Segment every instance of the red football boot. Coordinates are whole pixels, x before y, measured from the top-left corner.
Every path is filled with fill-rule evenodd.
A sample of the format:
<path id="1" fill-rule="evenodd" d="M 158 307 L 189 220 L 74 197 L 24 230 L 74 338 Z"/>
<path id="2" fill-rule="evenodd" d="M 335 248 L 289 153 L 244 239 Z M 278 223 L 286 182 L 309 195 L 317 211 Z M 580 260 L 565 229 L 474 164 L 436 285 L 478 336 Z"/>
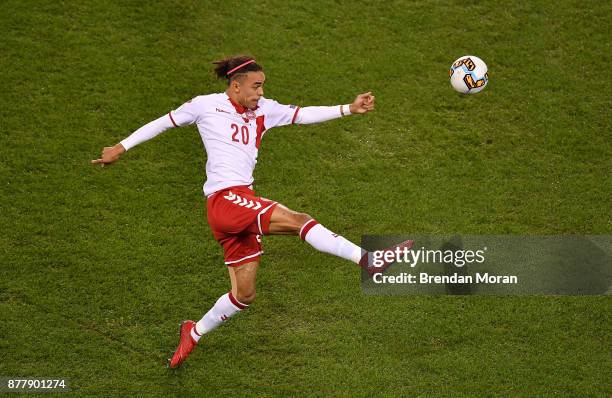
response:
<path id="1" fill-rule="evenodd" d="M 179 344 L 171 359 L 170 359 L 168 363 L 168 367 L 172 369 L 179 367 L 187 358 L 191 352 L 195 347 L 198 343 L 191 337 L 191 330 L 195 327 L 196 323 L 191 320 L 186 320 L 181 324 L 180 331 L 180 339 Z"/>
<path id="2" fill-rule="evenodd" d="M 383 258 L 384 263 L 379 267 L 375 267 L 373 264 L 372 252 L 366 252 L 360 261 L 359 266 L 367 271 L 368 275 L 371 277 L 378 273 L 382 273 L 389 267 L 397 261 L 386 262 Z M 404 248 L 411 249 L 414 243 L 414 240 L 407 240 L 403 242 L 388 248 L 384 249 L 384 251 L 394 251 L 394 253 L 398 247 L 403 252 Z"/>

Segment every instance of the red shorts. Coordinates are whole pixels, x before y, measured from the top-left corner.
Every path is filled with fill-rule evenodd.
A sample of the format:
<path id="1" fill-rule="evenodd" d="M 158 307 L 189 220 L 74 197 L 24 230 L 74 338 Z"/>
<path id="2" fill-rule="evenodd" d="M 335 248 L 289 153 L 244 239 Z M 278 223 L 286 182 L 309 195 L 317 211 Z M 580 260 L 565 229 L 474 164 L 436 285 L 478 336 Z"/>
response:
<path id="1" fill-rule="evenodd" d="M 224 189 L 215 193 L 207 198 L 207 217 L 214 236 L 224 249 L 225 264 L 229 266 L 236 266 L 258 260 L 263 252 L 261 242 L 261 236 L 268 234 L 271 216 L 277 202 L 256 196 L 253 190 L 245 186 L 238 186 Z"/>

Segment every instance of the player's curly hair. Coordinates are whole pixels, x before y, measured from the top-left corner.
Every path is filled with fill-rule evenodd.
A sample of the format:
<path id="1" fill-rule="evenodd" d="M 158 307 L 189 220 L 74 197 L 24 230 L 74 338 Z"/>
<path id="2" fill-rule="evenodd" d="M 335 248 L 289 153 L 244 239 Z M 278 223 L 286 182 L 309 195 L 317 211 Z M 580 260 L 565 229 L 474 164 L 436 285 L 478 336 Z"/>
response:
<path id="1" fill-rule="evenodd" d="M 230 56 L 212 63 L 215 65 L 214 71 L 218 78 L 227 79 L 228 86 L 233 80 L 243 77 L 247 73 L 253 71 L 261 71 L 264 69 L 255 60 L 253 57 L 245 55 Z"/>

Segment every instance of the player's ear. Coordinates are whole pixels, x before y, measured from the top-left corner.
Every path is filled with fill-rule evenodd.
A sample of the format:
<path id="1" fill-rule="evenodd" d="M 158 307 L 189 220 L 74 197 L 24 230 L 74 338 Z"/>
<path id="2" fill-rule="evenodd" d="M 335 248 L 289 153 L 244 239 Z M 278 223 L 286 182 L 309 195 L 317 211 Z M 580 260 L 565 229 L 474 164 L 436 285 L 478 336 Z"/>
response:
<path id="1" fill-rule="evenodd" d="M 235 92 L 238 92 L 240 89 L 240 83 L 238 80 L 240 79 L 235 79 L 231 81 L 230 85 L 231 89 Z"/>

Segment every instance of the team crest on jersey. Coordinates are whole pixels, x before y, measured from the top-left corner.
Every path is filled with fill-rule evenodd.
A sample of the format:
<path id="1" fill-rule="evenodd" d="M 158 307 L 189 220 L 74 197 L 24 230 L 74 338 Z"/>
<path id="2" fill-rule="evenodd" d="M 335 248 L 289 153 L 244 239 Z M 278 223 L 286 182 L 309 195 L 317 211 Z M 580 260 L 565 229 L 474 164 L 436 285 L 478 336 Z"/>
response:
<path id="1" fill-rule="evenodd" d="M 250 109 L 247 109 L 245 112 L 245 119 L 252 120 L 256 119 L 256 116 L 254 111 Z"/>

